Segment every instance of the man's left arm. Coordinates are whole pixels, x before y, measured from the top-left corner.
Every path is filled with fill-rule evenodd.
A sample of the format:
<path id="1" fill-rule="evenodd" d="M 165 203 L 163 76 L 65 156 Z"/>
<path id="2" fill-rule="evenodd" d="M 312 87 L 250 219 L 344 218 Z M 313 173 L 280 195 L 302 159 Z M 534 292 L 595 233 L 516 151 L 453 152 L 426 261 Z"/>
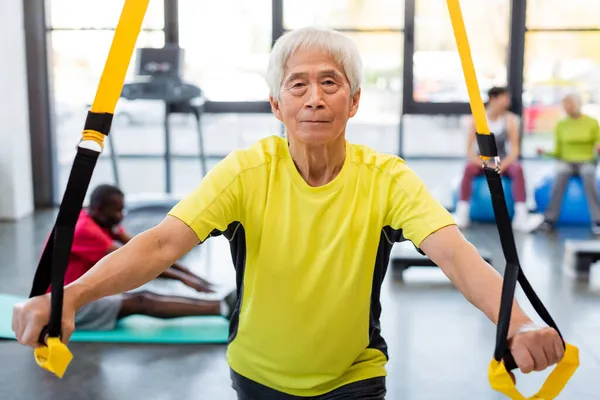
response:
<path id="1" fill-rule="evenodd" d="M 199 292 L 213 293 L 212 284 L 196 275 L 186 268 L 176 262 L 169 268 L 161 273 L 158 277 L 166 279 L 170 279 L 179 281 L 191 288 Z M 113 235 L 114 239 L 124 245 L 131 241 L 132 237 L 120 225 L 117 230 Z"/>
<path id="2" fill-rule="evenodd" d="M 422 241 L 419 247 L 432 261 L 438 265 L 455 286 L 465 297 L 469 301 L 486 315 L 494 324 L 498 324 L 503 279 L 499 273 L 481 257 L 476 248 L 469 242 L 465 238 L 455 225 L 450 225 L 435 231 Z M 547 327 L 535 327 L 530 319 L 514 299 L 508 336 L 509 340 L 509 346 L 516 363 L 522 372 L 541 371 L 561 360 L 564 353 L 562 342 L 558 334 L 554 329 Z"/>
<path id="3" fill-rule="evenodd" d="M 471 303 L 485 314 L 496 325 L 500 308 L 503 279 L 500 274 L 481 257 L 474 246 L 465 239 L 449 212 L 437 201 L 433 198 L 421 179 L 400 160 L 390 172 L 394 181 L 390 193 L 388 214 L 385 223 L 395 229 L 401 229 L 403 237 L 422 250 L 432 261 L 438 265 L 455 286 Z M 536 327 L 514 300 L 509 331 L 509 347 L 518 366 L 525 373 L 535 370 L 542 370 L 561 360 L 564 352 L 562 342 L 558 334 L 554 329 Z"/>

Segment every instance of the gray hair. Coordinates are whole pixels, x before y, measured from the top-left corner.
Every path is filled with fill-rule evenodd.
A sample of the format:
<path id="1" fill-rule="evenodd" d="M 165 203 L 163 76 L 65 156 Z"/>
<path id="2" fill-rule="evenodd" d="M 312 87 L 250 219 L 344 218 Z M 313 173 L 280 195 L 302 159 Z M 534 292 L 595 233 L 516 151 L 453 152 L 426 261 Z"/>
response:
<path id="1" fill-rule="evenodd" d="M 362 76 L 362 62 L 358 48 L 350 38 L 334 30 L 321 28 L 309 27 L 291 31 L 281 36 L 276 42 L 272 50 L 266 74 L 266 80 L 270 90 L 270 94 L 278 100 L 286 64 L 289 58 L 299 49 L 318 50 L 324 50 L 332 56 L 343 70 L 350 84 L 351 94 L 355 95 L 361 86 Z"/>
<path id="2" fill-rule="evenodd" d="M 568 100 L 572 101 L 574 105 L 577 112 L 580 112 L 583 105 L 582 99 L 580 95 L 577 93 L 569 93 L 571 94 L 567 94 L 564 98 L 564 100 Z"/>

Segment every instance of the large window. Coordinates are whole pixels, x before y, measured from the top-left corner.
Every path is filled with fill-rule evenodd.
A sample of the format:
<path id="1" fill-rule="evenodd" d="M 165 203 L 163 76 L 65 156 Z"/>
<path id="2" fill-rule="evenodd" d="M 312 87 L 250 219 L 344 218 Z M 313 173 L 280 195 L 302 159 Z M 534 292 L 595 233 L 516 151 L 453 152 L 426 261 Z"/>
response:
<path id="1" fill-rule="evenodd" d="M 108 0 L 100 2 L 84 2 L 76 0 L 49 0 L 49 44 L 50 48 L 49 61 L 53 99 L 56 152 L 54 156 L 57 167 L 57 197 L 54 201 L 59 201 L 66 184 L 88 109 L 94 99 L 101 75 L 106 62 L 124 2 L 120 0 Z M 130 150 L 134 155 L 146 152 L 162 154 L 164 140 L 154 142 L 140 141 L 139 130 L 152 136 L 152 130 L 160 131 L 162 124 L 162 109 L 155 104 L 134 104 L 122 99 L 117 104 L 111 137 L 118 151 Z M 164 6 L 162 0 L 151 0 L 135 47 L 164 47 Z M 100 179 L 104 182 L 113 183 L 112 172 L 103 161 L 110 152 L 111 147 L 107 146 L 95 175 L 95 179 Z M 136 61 L 134 52 L 125 81 L 133 80 Z M 124 192 L 130 192 L 128 185 L 123 185 Z M 157 190 L 163 190 L 161 185 Z"/>
<path id="2" fill-rule="evenodd" d="M 560 104 L 565 95 L 574 92 L 581 94 L 584 102 L 584 112 L 596 118 L 600 118 L 600 54 L 597 49 L 600 38 L 600 20 L 596 17 L 600 9 L 600 2 L 592 0 L 575 0 L 568 3 L 552 0 L 528 0 L 527 29 L 525 44 L 524 87 L 523 95 L 524 111 L 524 128 L 523 153 L 527 156 L 534 156 L 538 147 L 548 148 L 553 146 L 553 131 L 557 121 L 565 115 Z"/>
<path id="3" fill-rule="evenodd" d="M 93 1 L 71 0 L 48 0 L 49 4 L 49 13 L 50 25 L 54 30 L 63 29 L 69 30 L 90 29 L 114 29 L 117 25 L 124 4 L 124 0 L 109 0 Z M 142 26 L 142 29 L 150 29 L 159 30 L 164 28 L 164 9 L 163 0 L 150 0 L 148 6 Z"/>
<path id="4" fill-rule="evenodd" d="M 348 124 L 348 138 L 353 141 L 367 145 L 379 151 L 397 153 L 398 151 L 399 126 L 402 96 L 402 57 L 403 35 L 398 33 L 347 33 L 357 44 L 363 60 L 363 84 L 359 109 L 356 115 Z"/>
<path id="5" fill-rule="evenodd" d="M 413 99 L 418 102 L 469 102 L 460 59 L 458 53 L 446 0 L 415 0 L 415 45 L 413 59 Z M 507 85 L 507 65 L 509 34 L 509 20 L 510 0 L 462 0 L 461 7 L 473 60 L 482 93 L 494 85 Z"/>
<path id="6" fill-rule="evenodd" d="M 300 1 L 296 0 L 283 0 L 284 14 L 284 29 L 289 30 L 309 26 L 325 26 L 337 29 L 377 30 L 382 29 L 402 29 L 404 24 L 404 1 L 388 0 L 331 0 L 327 1 L 317 0 Z"/>
<path id="7" fill-rule="evenodd" d="M 185 51 L 185 79 L 201 87 L 209 101 L 268 101 L 269 92 L 264 78 L 268 62 L 272 39 L 271 26 L 271 0 L 222 0 L 218 1 L 208 0 L 179 0 L 179 11 L 180 45 Z"/>
<path id="8" fill-rule="evenodd" d="M 566 29 L 593 29 L 600 28 L 600 2 L 593 0 L 527 0 L 527 28 L 531 30 Z"/>

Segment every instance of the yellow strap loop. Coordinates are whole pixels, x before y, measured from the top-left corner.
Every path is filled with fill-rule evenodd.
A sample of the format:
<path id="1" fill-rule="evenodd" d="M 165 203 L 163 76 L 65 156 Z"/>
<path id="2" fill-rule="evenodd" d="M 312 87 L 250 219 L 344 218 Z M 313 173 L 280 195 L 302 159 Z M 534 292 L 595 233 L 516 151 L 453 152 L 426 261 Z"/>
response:
<path id="1" fill-rule="evenodd" d="M 82 136 L 82 141 L 90 140 L 95 142 L 99 144 L 102 148 L 104 143 L 105 135 L 99 132 L 91 130 L 84 130 Z"/>
<path id="2" fill-rule="evenodd" d="M 548 377 L 539 391 L 531 397 L 527 398 L 519 392 L 507 371 L 503 363 L 493 360 L 490 364 L 488 370 L 488 378 L 493 389 L 504 394 L 513 400 L 550 400 L 556 398 L 567 384 L 579 365 L 579 353 L 578 348 L 566 343 L 566 350 L 563 358 L 556 366 Z"/>
<path id="3" fill-rule="evenodd" d="M 149 2 L 149 0 L 126 0 L 124 4 L 107 59 L 91 109 L 92 112 L 113 114 L 118 100 L 121 94 L 125 78 Z M 50 337 L 47 341 L 47 345 L 34 349 L 34 356 L 39 366 L 53 373 L 61 379 L 73 357 L 67 346 L 58 339 Z M 91 130 L 83 130 L 81 141 L 92 140 L 103 146 L 104 134 Z"/>
<path id="4" fill-rule="evenodd" d="M 73 356 L 68 347 L 57 338 L 47 338 L 47 345 L 42 347 L 36 348 L 34 351 L 35 360 L 39 366 L 53 373 L 60 378 L 62 378 L 73 357 Z"/>
<path id="5" fill-rule="evenodd" d="M 476 127 L 477 133 L 489 135 L 490 133 L 484 104 L 481 98 L 464 22 L 458 0 L 446 0 L 452 22 L 455 38 L 469 95 L 470 104 Z M 559 395 L 579 365 L 579 350 L 566 342 L 565 355 L 548 377 L 539 392 L 528 399 L 545 400 L 553 399 Z M 492 359 L 488 371 L 488 377 L 492 388 L 504 394 L 514 400 L 527 400 L 517 389 L 503 363 Z M 485 160 L 489 157 L 481 157 Z"/>

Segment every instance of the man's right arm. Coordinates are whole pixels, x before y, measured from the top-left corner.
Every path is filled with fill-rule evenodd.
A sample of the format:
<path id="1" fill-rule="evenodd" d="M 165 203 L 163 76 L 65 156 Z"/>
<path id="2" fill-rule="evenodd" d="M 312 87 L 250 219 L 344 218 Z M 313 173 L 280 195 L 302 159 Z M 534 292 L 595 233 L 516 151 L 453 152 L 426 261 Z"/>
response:
<path id="1" fill-rule="evenodd" d="M 162 273 L 200 242 L 195 232 L 185 223 L 174 217 L 168 216 L 157 226 L 136 236 L 125 245 L 107 255 L 85 274 L 77 280 L 65 287 L 65 301 L 70 301 L 76 310 L 89 303 L 104 297 L 125 292 L 136 288 L 154 279 Z"/>

